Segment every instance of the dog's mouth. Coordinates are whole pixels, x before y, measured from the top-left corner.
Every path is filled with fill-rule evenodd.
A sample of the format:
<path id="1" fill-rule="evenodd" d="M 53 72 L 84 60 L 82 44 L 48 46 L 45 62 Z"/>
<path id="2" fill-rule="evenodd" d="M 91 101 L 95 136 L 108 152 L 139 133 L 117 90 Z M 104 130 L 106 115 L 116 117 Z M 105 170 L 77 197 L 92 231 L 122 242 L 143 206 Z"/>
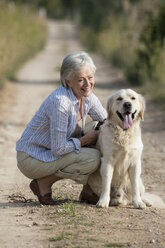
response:
<path id="1" fill-rule="evenodd" d="M 133 113 L 131 113 L 128 111 L 123 114 L 122 114 L 118 111 L 116 112 L 121 121 L 122 121 L 123 125 L 123 129 L 126 130 L 129 128 L 131 128 L 133 124 L 133 120 L 135 119 L 135 115 L 137 111 L 137 110 Z"/>

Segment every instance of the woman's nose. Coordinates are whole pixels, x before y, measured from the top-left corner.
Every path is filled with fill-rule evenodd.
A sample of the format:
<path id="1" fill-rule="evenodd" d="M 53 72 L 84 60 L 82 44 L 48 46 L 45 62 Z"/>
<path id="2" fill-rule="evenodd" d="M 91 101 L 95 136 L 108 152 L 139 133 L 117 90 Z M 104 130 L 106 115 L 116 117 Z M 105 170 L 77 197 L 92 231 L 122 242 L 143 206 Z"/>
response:
<path id="1" fill-rule="evenodd" d="M 88 78 L 85 78 L 84 84 L 86 85 L 84 86 L 89 86 L 90 84 L 90 82 Z"/>

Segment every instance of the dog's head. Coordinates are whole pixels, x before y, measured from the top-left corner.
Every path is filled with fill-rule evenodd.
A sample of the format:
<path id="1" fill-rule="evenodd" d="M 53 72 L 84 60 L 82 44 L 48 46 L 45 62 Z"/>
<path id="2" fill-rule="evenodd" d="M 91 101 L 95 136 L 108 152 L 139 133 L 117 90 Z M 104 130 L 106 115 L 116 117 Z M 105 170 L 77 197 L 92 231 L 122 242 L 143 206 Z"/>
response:
<path id="1" fill-rule="evenodd" d="M 110 96 L 107 103 L 108 120 L 112 120 L 115 124 L 120 126 L 125 130 L 132 127 L 134 123 L 138 120 L 143 120 L 143 116 L 145 108 L 145 103 L 144 99 L 141 95 L 130 89 L 123 89 L 119 91 Z"/>

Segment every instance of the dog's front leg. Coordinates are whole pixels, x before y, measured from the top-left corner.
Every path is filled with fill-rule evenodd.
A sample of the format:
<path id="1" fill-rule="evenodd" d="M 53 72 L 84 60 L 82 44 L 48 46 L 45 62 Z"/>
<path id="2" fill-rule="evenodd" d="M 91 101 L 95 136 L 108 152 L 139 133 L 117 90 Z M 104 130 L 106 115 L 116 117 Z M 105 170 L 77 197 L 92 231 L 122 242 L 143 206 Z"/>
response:
<path id="1" fill-rule="evenodd" d="M 134 165 L 130 167 L 129 171 L 131 183 L 132 185 L 132 199 L 134 207 L 137 208 L 144 209 L 146 206 L 144 202 L 142 200 L 140 194 L 140 181 L 141 167 L 141 163 L 140 158 L 137 163 L 137 164 Z"/>
<path id="2" fill-rule="evenodd" d="M 110 190 L 111 184 L 113 173 L 114 168 L 112 166 L 109 160 L 108 162 L 107 159 L 102 158 L 101 168 L 100 173 L 101 171 L 102 185 L 102 192 L 99 200 L 97 204 L 95 204 L 99 207 L 106 207 L 106 209 L 109 205 L 110 199 Z"/>

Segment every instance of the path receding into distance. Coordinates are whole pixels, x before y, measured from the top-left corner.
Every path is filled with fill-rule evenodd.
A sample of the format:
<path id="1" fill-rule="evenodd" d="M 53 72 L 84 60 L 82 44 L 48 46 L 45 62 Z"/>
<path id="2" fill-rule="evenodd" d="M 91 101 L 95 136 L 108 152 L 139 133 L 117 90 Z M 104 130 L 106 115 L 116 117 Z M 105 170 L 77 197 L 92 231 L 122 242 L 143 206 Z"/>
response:
<path id="1" fill-rule="evenodd" d="M 10 247 L 14 248 L 19 247 L 44 247 L 44 243 L 42 239 L 42 232 L 37 232 L 30 228 L 31 223 L 31 219 L 27 219 L 30 209 L 26 210 L 24 204 L 9 203 L 11 195 L 19 192 L 29 196 L 29 199 L 34 198 L 29 189 L 29 184 L 30 180 L 24 177 L 17 168 L 16 163 L 16 156 L 15 145 L 16 141 L 20 136 L 26 125 L 38 108 L 42 102 L 59 84 L 59 70 L 62 60 L 66 54 L 72 51 L 85 50 L 79 40 L 77 28 L 73 23 L 66 21 L 59 21 L 55 22 L 49 21 L 48 26 L 49 30 L 46 45 L 43 51 L 42 51 L 23 66 L 18 73 L 17 78 L 12 82 L 8 82 L 3 92 L 5 94 L 0 100 L 0 109 L 1 113 L 0 118 L 0 155 L 1 159 L 0 164 L 0 248 Z M 148 190 L 155 192 L 162 196 L 165 200 L 164 191 L 165 193 L 165 171 L 164 167 L 165 163 L 165 118 L 164 113 L 153 104 L 151 100 L 147 100 L 147 108 L 145 116 L 145 121 L 143 125 L 143 134 L 144 148 L 143 159 L 145 179 L 144 181 Z M 104 107 L 107 96 L 116 90 L 127 87 L 127 83 L 124 80 L 121 72 L 113 67 L 98 55 L 90 53 L 97 67 L 95 91 L 96 95 L 100 98 L 104 105 Z M 23 219 L 26 215 L 26 221 Z"/>

